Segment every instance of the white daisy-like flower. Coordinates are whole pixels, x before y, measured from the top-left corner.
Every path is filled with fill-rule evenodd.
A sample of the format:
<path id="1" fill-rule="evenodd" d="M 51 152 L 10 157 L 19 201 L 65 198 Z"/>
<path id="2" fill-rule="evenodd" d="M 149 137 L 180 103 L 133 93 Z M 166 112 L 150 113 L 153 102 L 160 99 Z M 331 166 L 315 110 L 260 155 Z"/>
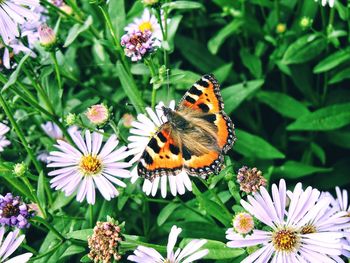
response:
<path id="1" fill-rule="evenodd" d="M 145 8 L 141 18 L 135 18 L 134 21 L 125 27 L 124 30 L 128 32 L 129 33 L 140 30 L 140 31 L 145 32 L 143 31 L 148 30 L 152 32 L 152 36 L 160 41 L 164 40 L 163 39 L 161 28 L 155 15 L 151 14 L 150 10 Z M 161 43 L 159 42 L 156 44 L 158 45 Z M 163 23 L 164 25 L 164 20 Z"/>
<path id="2" fill-rule="evenodd" d="M 59 151 L 50 152 L 48 159 L 51 163 L 46 166 L 51 167 L 59 168 L 51 172 L 47 175 L 55 177 L 51 180 L 51 187 L 65 192 L 66 196 L 72 195 L 77 190 L 76 200 L 81 202 L 86 198 L 89 204 L 95 204 L 95 185 L 106 200 L 110 200 L 120 194 L 113 184 L 122 187 L 126 187 L 126 184 L 117 178 L 130 178 L 130 172 L 125 169 L 131 166 L 128 162 L 119 162 L 129 156 L 125 146 L 116 149 L 119 142 L 116 136 L 112 135 L 105 143 L 102 148 L 103 135 L 101 133 L 93 132 L 92 135 L 88 129 L 85 133 L 85 141 L 80 132 L 71 133 L 71 137 L 77 147 L 75 147 L 62 140 L 58 140 L 55 146 Z"/>
<path id="3" fill-rule="evenodd" d="M 146 109 L 148 116 L 144 114 L 140 114 L 137 116 L 137 120 L 132 122 L 130 132 L 132 135 L 128 137 L 129 145 L 128 143 L 129 153 L 135 155 L 129 163 L 135 163 L 140 159 L 151 137 L 156 133 L 160 126 L 168 121 L 162 109 L 165 103 L 161 102 L 155 106 L 155 111 L 148 107 Z M 186 190 L 192 191 L 192 185 L 189 176 L 185 170 L 175 176 L 165 176 L 157 177 L 152 181 L 145 179 L 143 185 L 143 191 L 148 195 L 155 196 L 160 185 L 162 198 L 165 198 L 167 194 L 167 186 L 169 181 L 170 191 L 173 196 L 185 194 Z M 131 181 L 133 184 L 139 177 L 136 166 L 131 172 L 132 176 Z M 169 104 L 169 108 L 174 109 L 175 107 L 175 102 L 173 99 Z"/>
<path id="4" fill-rule="evenodd" d="M 8 233 L 6 237 L 5 236 L 5 227 L 1 227 L 0 230 L 0 262 L 3 263 L 26 263 L 31 258 L 32 254 L 33 253 L 27 253 L 8 259 L 9 255 L 10 257 L 20 245 L 24 239 L 26 235 L 22 235 L 18 236 L 19 232 L 19 228 L 14 231 Z"/>
<path id="5" fill-rule="evenodd" d="M 39 15 L 29 9 L 31 8 L 40 6 L 40 0 L 2 0 L 0 3 L 0 33 L 2 40 L 5 44 L 9 44 L 10 41 L 21 35 L 18 29 L 18 25 L 24 24 L 27 20 L 37 20 Z"/>
<path id="6" fill-rule="evenodd" d="M 241 200 L 241 205 L 251 214 L 257 219 L 267 226 L 271 228 L 270 230 L 253 230 L 252 234 L 244 236 L 234 232 L 232 228 L 228 229 L 226 233 L 226 237 L 229 241 L 226 245 L 233 248 L 242 247 L 247 247 L 259 245 L 263 246 L 243 260 L 242 263 L 262 262 L 283 263 L 334 262 L 343 262 L 340 257 L 343 253 L 344 249 L 349 250 L 349 246 L 343 244 L 342 239 L 344 236 L 344 232 L 338 231 L 328 231 L 326 227 L 323 231 L 316 231 L 313 227 L 307 228 L 308 224 L 316 219 L 326 206 L 327 208 L 329 204 L 325 198 L 320 198 L 320 192 L 316 189 L 308 187 L 304 192 L 299 182 L 290 196 L 290 203 L 288 209 L 286 209 L 286 202 L 287 198 L 286 185 L 284 180 L 280 180 L 279 187 L 274 184 L 272 186 L 272 198 L 264 187 L 260 187 L 260 192 L 248 197 L 248 201 Z M 318 227 L 322 227 L 322 222 L 318 222 Z M 332 222 L 323 222 L 325 226 Z M 337 219 L 333 219 L 335 223 Z"/>
<path id="7" fill-rule="evenodd" d="M 11 129 L 8 126 L 0 122 L 0 152 L 4 151 L 4 148 L 11 144 L 9 140 L 6 139 L 5 134 Z"/>
<path id="8" fill-rule="evenodd" d="M 193 262 L 202 258 L 209 253 L 209 249 L 198 250 L 208 241 L 204 239 L 195 239 L 189 242 L 182 250 L 179 248 L 174 252 L 174 248 L 178 237 L 182 230 L 182 229 L 174 225 L 171 229 L 168 240 L 167 249 L 167 255 L 165 259 L 159 252 L 154 249 L 143 246 L 138 246 L 136 250 L 134 251 L 134 255 L 130 255 L 127 259 L 133 262 L 144 263 L 188 263 Z"/>
<path id="9" fill-rule="evenodd" d="M 348 191 L 344 189 L 342 191 L 339 187 L 335 187 L 336 191 L 337 199 L 336 198 L 337 205 L 336 203 L 337 208 L 339 211 L 343 211 L 347 212 L 350 217 L 350 207 L 348 197 L 349 199 L 348 192 Z"/>
<path id="10" fill-rule="evenodd" d="M 334 7 L 335 1 L 336 0 L 321 0 L 321 2 L 322 6 L 326 6 L 324 5 L 329 4 L 330 7 Z M 318 0 L 314 0 L 317 2 L 318 2 Z"/>

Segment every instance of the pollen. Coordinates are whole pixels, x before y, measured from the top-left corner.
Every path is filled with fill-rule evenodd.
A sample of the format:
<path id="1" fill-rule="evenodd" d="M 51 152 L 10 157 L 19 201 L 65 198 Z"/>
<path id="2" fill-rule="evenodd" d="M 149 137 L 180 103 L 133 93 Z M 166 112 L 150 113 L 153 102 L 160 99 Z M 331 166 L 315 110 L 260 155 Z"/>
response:
<path id="1" fill-rule="evenodd" d="M 102 165 L 101 161 L 96 157 L 98 156 L 93 156 L 89 154 L 82 157 L 79 164 L 80 169 L 83 173 L 85 175 L 94 175 L 98 174 L 101 170 L 102 169 Z"/>
<path id="2" fill-rule="evenodd" d="M 139 30 L 143 32 L 146 32 L 144 31 L 148 30 L 152 32 L 153 32 L 152 24 L 148 21 L 144 22 L 142 22 L 139 26 Z"/>
<path id="3" fill-rule="evenodd" d="M 298 235 L 294 230 L 288 229 L 280 229 L 272 235 L 272 242 L 276 251 L 286 252 L 290 252 L 294 251 L 298 248 L 300 243 L 300 239 Z"/>
<path id="4" fill-rule="evenodd" d="M 308 225 L 303 226 L 300 231 L 301 234 L 307 234 L 316 233 L 317 231 L 316 227 L 313 225 L 308 224 Z"/>

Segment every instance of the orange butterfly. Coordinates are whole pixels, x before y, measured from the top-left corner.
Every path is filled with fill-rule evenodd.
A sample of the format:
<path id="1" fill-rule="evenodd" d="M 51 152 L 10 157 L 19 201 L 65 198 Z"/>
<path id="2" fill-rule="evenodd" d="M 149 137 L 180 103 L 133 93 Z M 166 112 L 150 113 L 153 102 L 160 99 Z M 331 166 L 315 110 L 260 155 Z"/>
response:
<path id="1" fill-rule="evenodd" d="M 201 79 L 196 82 L 186 93 L 179 103 L 175 110 L 166 107 L 162 107 L 164 114 L 167 118 L 168 122 L 161 125 L 156 133 L 150 140 L 139 161 L 137 170 L 140 176 L 153 181 L 156 177 L 165 175 L 167 176 L 179 174 L 184 169 L 191 175 L 197 175 L 204 178 L 214 173 L 219 173 L 222 168 L 224 159 L 223 155 L 232 147 L 236 139 L 234 131 L 234 126 L 231 120 L 223 110 L 224 106 L 218 82 L 213 75 L 204 75 Z"/>

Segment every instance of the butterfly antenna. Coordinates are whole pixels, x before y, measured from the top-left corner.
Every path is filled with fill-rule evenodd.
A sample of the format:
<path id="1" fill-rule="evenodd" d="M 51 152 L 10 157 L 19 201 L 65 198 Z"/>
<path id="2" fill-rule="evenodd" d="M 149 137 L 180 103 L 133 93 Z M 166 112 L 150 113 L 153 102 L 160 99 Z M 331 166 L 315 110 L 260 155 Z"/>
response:
<path id="1" fill-rule="evenodd" d="M 170 99 L 170 76 L 169 71 L 171 70 L 167 68 L 166 70 L 167 82 L 167 100 L 169 103 Z"/>

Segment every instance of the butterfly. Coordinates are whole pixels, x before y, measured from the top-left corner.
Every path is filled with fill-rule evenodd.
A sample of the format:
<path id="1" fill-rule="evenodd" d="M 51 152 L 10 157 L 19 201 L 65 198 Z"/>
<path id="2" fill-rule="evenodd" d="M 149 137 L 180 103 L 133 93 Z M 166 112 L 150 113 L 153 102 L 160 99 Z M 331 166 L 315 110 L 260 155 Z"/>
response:
<path id="1" fill-rule="evenodd" d="M 232 147 L 236 139 L 233 123 L 227 114 L 223 111 L 224 105 L 218 82 L 212 74 L 208 74 L 203 76 L 187 91 L 174 110 L 163 106 L 162 110 L 168 121 L 163 123 L 151 138 L 142 155 L 138 163 L 137 171 L 140 176 L 152 181 L 157 177 L 162 176 L 176 176 L 184 169 L 188 174 L 205 178 L 210 175 L 219 173 L 222 168 L 224 159 L 223 155 Z"/>

